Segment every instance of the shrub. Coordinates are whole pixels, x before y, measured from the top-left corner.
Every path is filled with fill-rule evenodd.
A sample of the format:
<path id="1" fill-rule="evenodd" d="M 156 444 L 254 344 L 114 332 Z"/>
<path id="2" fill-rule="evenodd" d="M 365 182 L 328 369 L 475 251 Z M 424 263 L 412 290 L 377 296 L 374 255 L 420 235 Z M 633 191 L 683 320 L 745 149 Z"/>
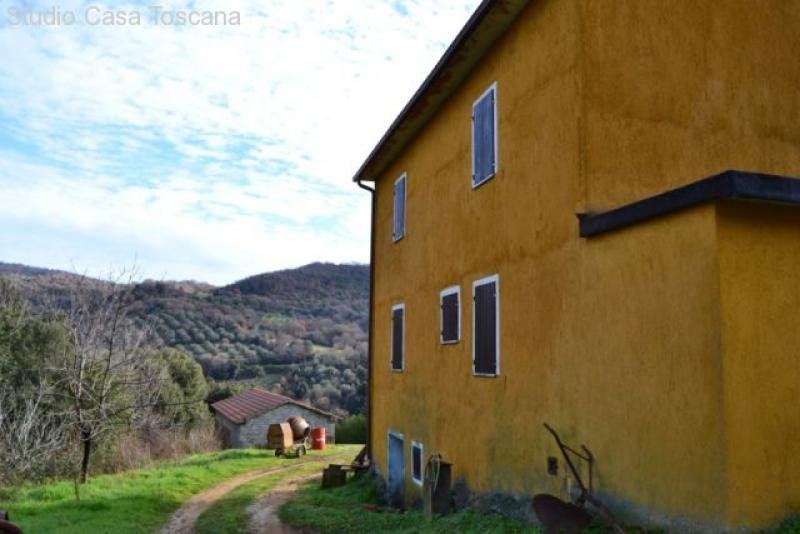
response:
<path id="1" fill-rule="evenodd" d="M 342 444 L 365 444 L 367 440 L 367 419 L 365 415 L 361 414 L 347 418 L 336 424 L 336 442 Z"/>

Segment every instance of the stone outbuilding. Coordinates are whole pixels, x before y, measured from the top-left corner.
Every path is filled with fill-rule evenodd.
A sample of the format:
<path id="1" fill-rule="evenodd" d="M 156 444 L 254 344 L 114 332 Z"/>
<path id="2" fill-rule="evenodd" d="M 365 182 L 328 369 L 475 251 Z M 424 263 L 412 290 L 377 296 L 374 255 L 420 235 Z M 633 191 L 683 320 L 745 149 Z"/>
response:
<path id="1" fill-rule="evenodd" d="M 300 416 L 306 419 L 312 427 L 326 427 L 326 441 L 332 444 L 335 440 L 335 422 L 336 418 L 333 414 L 320 410 L 302 402 L 258 388 L 255 388 L 216 402 L 211 405 L 214 412 L 218 428 L 226 448 L 241 448 L 265 446 L 268 427 L 272 424 L 285 422 L 290 416 Z"/>

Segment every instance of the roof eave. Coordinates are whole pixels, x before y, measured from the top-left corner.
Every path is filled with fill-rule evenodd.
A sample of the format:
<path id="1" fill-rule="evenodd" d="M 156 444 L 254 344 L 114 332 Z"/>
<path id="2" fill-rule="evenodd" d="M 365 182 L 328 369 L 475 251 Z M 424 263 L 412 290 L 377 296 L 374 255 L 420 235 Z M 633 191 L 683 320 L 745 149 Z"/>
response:
<path id="1" fill-rule="evenodd" d="M 789 177 L 735 170 L 729 170 L 701 180 L 600 213 L 579 213 L 579 235 L 584 238 L 588 238 L 615 231 L 708 202 L 728 199 L 738 200 L 771 202 L 800 206 L 800 179 Z"/>
<path id="2" fill-rule="evenodd" d="M 513 22 L 530 0 L 483 0 L 429 75 L 400 113 L 353 177 L 354 182 L 375 181 L 378 177 L 456 90 L 488 50 Z"/>

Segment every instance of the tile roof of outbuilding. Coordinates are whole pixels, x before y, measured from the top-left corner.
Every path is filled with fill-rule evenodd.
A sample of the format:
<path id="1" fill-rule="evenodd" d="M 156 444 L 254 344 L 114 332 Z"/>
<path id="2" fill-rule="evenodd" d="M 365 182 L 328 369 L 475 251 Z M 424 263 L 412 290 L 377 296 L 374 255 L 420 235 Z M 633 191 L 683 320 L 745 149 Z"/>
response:
<path id="1" fill-rule="evenodd" d="M 288 397 L 258 388 L 254 388 L 244 392 L 216 402 L 211 405 L 214 411 L 221 414 L 232 422 L 239 424 L 245 423 L 247 419 L 260 415 L 286 404 L 293 404 L 334 419 L 334 415 Z"/>

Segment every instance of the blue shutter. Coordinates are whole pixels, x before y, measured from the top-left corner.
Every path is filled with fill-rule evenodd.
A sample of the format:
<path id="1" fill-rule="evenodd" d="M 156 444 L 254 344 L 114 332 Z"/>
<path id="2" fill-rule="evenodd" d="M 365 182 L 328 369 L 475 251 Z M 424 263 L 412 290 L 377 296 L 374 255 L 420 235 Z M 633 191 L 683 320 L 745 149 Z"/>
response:
<path id="1" fill-rule="evenodd" d="M 405 236 L 405 187 L 406 181 L 405 177 L 403 177 L 394 183 L 394 214 L 393 237 L 394 240 L 398 240 Z"/>
<path id="2" fill-rule="evenodd" d="M 393 370 L 403 370 L 403 361 L 404 357 L 403 350 L 404 308 L 397 308 L 392 311 L 392 354 L 391 361 Z"/>
<path id="3" fill-rule="evenodd" d="M 496 168 L 495 139 L 495 90 L 493 89 L 488 92 L 475 104 L 473 114 L 473 185 L 477 185 L 494 175 Z"/>
<path id="4" fill-rule="evenodd" d="M 451 293 L 441 298 L 441 312 L 442 316 L 441 321 L 442 326 L 441 339 L 442 343 L 455 342 L 459 340 L 459 293 Z"/>
<path id="5" fill-rule="evenodd" d="M 497 374 L 497 282 L 488 282 L 475 287 L 474 319 L 475 323 L 474 333 L 475 337 L 474 344 L 474 369 L 477 374 L 492 375 Z"/>

